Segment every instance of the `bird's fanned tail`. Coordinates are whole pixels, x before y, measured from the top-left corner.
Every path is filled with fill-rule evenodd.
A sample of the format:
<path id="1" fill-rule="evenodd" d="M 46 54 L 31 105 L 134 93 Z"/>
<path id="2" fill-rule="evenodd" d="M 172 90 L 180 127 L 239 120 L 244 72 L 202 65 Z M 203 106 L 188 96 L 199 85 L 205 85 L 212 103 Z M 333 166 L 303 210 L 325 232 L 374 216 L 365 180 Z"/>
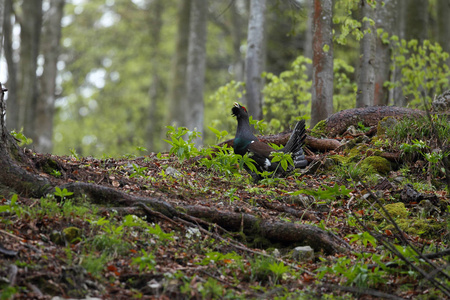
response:
<path id="1" fill-rule="evenodd" d="M 308 163 L 304 155 L 303 148 L 305 137 L 306 137 L 305 120 L 300 120 L 296 125 L 288 141 L 285 146 L 282 150 L 282 152 L 287 153 L 291 153 L 295 168 L 301 168 L 307 166 Z"/>

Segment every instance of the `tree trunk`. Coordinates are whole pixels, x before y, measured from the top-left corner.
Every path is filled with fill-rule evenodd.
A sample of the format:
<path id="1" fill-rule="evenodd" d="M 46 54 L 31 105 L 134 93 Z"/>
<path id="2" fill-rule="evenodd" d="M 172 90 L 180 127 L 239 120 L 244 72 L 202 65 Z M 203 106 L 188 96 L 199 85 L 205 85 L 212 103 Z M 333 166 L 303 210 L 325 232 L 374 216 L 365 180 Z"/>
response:
<path id="1" fill-rule="evenodd" d="M 192 0 L 190 22 L 190 29 L 188 55 L 188 61 L 186 77 L 186 89 L 187 93 L 186 98 L 186 102 L 188 109 L 186 109 L 186 124 L 189 129 L 198 131 L 203 134 L 204 106 L 203 93 L 205 76 L 206 58 L 206 46 L 207 24 L 207 19 L 208 5 L 207 0 Z M 201 145 L 201 141 L 199 138 L 196 142 L 197 145 Z"/>
<path id="2" fill-rule="evenodd" d="M 233 69 L 234 77 L 236 81 L 240 82 L 244 81 L 244 61 L 241 54 L 241 47 L 243 38 L 242 25 L 242 18 L 237 7 L 236 1 L 235 0 L 231 8 L 231 36 L 233 44 Z"/>
<path id="3" fill-rule="evenodd" d="M 360 4 L 360 8 L 362 16 L 361 20 L 362 26 L 362 31 L 364 32 L 364 36 L 361 41 L 360 46 L 360 63 L 358 75 L 358 88 L 356 100 L 356 107 L 365 107 L 374 105 L 375 83 L 375 57 L 376 35 L 375 27 L 370 22 L 368 19 L 373 20 L 375 19 L 375 10 L 367 0 L 361 0 Z"/>
<path id="4" fill-rule="evenodd" d="M 406 6 L 405 33 L 405 38 L 408 40 L 413 39 L 417 39 L 420 43 L 428 38 L 428 20 L 429 22 L 428 13 L 428 0 L 406 0 Z"/>
<path id="5" fill-rule="evenodd" d="M 397 0 L 397 9 L 395 15 L 396 15 L 395 28 L 396 26 L 395 34 L 401 39 L 405 39 L 406 33 L 406 17 L 407 19 L 406 10 L 408 0 Z M 403 93 L 402 88 L 403 87 L 399 86 L 394 88 L 391 92 L 394 103 L 395 106 L 402 107 L 406 106 L 406 99 Z M 402 76 L 400 67 L 395 67 L 393 72 L 391 75 L 391 82 L 395 82 L 400 81 Z"/>
<path id="6" fill-rule="evenodd" d="M 42 47 L 42 51 L 44 59 L 43 72 L 40 80 L 41 88 L 36 107 L 36 122 L 35 127 L 36 139 L 34 145 L 35 151 L 43 153 L 51 153 L 52 147 L 54 108 L 57 71 L 57 64 L 60 50 L 61 28 L 61 20 L 63 16 L 63 11 L 66 0 L 51 0 L 47 18 L 43 26 Z"/>
<path id="7" fill-rule="evenodd" d="M 151 57 L 149 57 L 151 64 L 151 69 L 152 77 L 148 93 L 149 99 L 148 117 L 146 129 L 146 145 L 148 150 L 152 151 L 155 147 L 155 140 L 160 137 L 154 134 L 161 131 L 158 115 L 158 102 L 161 98 L 160 87 L 159 64 L 160 50 L 161 32 L 163 24 L 162 16 L 164 8 L 163 0 L 157 0 L 152 2 L 152 5 L 150 6 L 151 12 L 148 24 L 150 34 L 152 38 L 152 50 Z"/>
<path id="8" fill-rule="evenodd" d="M 304 51 L 303 56 L 304 56 L 312 60 L 313 58 L 313 16 L 314 12 L 313 7 L 313 1 L 315 0 L 307 0 L 305 4 L 305 9 L 307 13 L 307 23 L 306 27 L 305 40 Z M 307 68 L 308 79 L 312 79 L 312 65 L 308 63 Z"/>
<path id="9" fill-rule="evenodd" d="M 192 0 L 179 1 L 179 4 L 177 18 L 178 23 L 177 30 L 177 35 L 174 58 L 171 73 L 171 79 L 168 94 L 168 104 L 169 102 L 165 124 L 179 126 L 186 126 L 185 114 L 186 104 L 184 101 L 186 93 L 186 78 L 187 58 L 189 38 L 190 11 Z"/>
<path id="10" fill-rule="evenodd" d="M 12 0 L 5 0 L 5 7 L 4 30 L 4 42 L 3 46 L 5 55 L 5 59 L 7 63 L 8 73 L 8 81 L 6 85 L 9 91 L 8 93 L 7 106 L 8 116 L 6 122 L 6 127 L 10 130 L 20 130 L 19 122 L 19 113 L 20 107 L 18 102 L 17 91 L 17 66 L 14 60 L 14 51 L 12 47 L 12 34 L 13 36 L 11 19 L 13 11 L 12 10 Z"/>
<path id="11" fill-rule="evenodd" d="M 312 92 L 311 115 L 311 126 L 313 126 L 321 120 L 326 119 L 333 111 L 333 51 L 332 28 L 332 0 L 314 0 L 313 26 L 313 83 Z"/>
<path id="12" fill-rule="evenodd" d="M 0 0 L 0 54 L 2 53 L 3 49 L 4 26 L 5 14 L 5 1 L 7 0 Z"/>
<path id="13" fill-rule="evenodd" d="M 252 112 L 255 119 L 259 120 L 263 118 L 262 111 L 262 85 L 263 81 L 261 76 L 264 68 L 265 41 L 264 37 L 265 27 L 266 0 L 250 0 L 250 14 L 248 26 L 247 47 L 245 72 L 246 76 L 246 96 L 248 109 Z"/>
<path id="14" fill-rule="evenodd" d="M 34 0 L 32 1 L 24 1 L 22 4 L 22 9 L 20 38 L 21 42 L 20 47 L 19 78 L 18 103 L 20 108 L 19 119 L 19 126 L 23 126 L 24 134 L 33 140 L 37 139 L 35 128 L 36 120 L 36 107 L 38 94 L 37 85 L 37 77 L 36 73 L 37 67 L 37 59 L 39 52 L 40 37 L 42 20 L 42 0 Z"/>
<path id="15" fill-rule="evenodd" d="M 438 41 L 442 47 L 444 51 L 450 53 L 450 1 L 446 0 L 437 0 L 437 17 Z M 450 63 L 450 58 L 447 62 Z"/>
<path id="16" fill-rule="evenodd" d="M 376 41 L 375 70 L 375 82 L 374 105 L 388 105 L 389 99 L 389 90 L 384 85 L 385 82 L 390 80 L 391 52 L 389 44 L 383 42 L 382 37 L 377 36 Z M 397 8 L 397 0 L 385 0 L 384 3 L 377 2 L 376 19 L 376 29 L 380 28 L 390 36 L 394 34 L 395 16 Z"/>

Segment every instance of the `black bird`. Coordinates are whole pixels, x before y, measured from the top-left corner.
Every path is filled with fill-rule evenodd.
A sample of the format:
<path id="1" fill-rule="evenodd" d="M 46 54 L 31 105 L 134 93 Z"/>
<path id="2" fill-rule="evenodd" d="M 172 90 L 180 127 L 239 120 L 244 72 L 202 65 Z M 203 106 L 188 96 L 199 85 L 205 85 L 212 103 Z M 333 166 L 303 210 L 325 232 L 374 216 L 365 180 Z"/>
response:
<path id="1" fill-rule="evenodd" d="M 251 158 L 256 162 L 256 169 L 261 173 L 264 171 L 276 171 L 276 176 L 285 176 L 294 169 L 291 165 L 287 170 L 285 170 L 278 166 L 278 162 L 271 162 L 272 157 L 271 153 L 276 152 L 291 153 L 295 168 L 300 168 L 306 167 L 308 163 L 304 155 L 302 147 L 306 136 L 305 127 L 305 121 L 301 120 L 297 123 L 289 139 L 284 148 L 276 150 L 267 144 L 258 140 L 258 139 L 252 132 L 249 120 L 249 116 L 246 108 L 237 103 L 235 103 L 232 109 L 232 115 L 236 117 L 238 122 L 233 148 L 236 154 L 245 155 L 247 152 Z M 261 179 L 260 175 L 253 172 L 246 166 L 244 166 L 251 176 L 257 181 Z"/>

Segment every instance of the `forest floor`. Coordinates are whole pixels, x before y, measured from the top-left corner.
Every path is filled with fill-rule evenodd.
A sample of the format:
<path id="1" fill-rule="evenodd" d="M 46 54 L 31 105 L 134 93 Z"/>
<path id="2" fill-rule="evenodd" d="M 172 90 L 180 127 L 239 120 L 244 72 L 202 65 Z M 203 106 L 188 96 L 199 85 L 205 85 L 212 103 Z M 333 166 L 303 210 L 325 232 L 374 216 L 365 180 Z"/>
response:
<path id="1" fill-rule="evenodd" d="M 414 249 L 423 254 L 441 253 L 449 248 L 449 198 L 440 174 L 436 174 L 430 182 L 425 161 L 417 160 L 408 166 L 391 163 L 390 170 L 381 174 L 369 171 L 357 162 L 374 154 L 366 149 L 374 147 L 369 138 L 358 151 L 339 150 L 316 154 L 314 166 L 306 170 L 299 170 L 285 179 L 269 178 L 257 183 L 231 163 L 226 169 L 216 161 L 207 166 L 202 159 L 179 160 L 175 155 L 163 154 L 117 159 L 112 158 L 98 159 L 73 156 L 63 157 L 27 152 L 37 168 L 33 171 L 49 179 L 57 186 L 73 182 L 84 182 L 115 189 L 130 195 L 163 201 L 188 214 L 189 208 L 202 207 L 220 214 L 232 213 L 251 215 L 270 223 L 305 224 L 320 228 L 347 244 L 349 248 L 330 252 L 315 248 L 314 256 L 294 255 L 294 247 L 308 245 L 281 243 L 245 233 L 243 229 L 230 231 L 206 218 L 199 222 L 167 217 L 142 205 L 124 206 L 118 202 L 96 203 L 86 197 L 73 197 L 67 190 L 56 188 L 54 193 L 40 199 L 3 195 L 0 199 L 0 281 L 1 299 L 44 299 L 97 297 L 103 299 L 444 299 L 447 295 L 438 286 L 449 286 L 449 254 L 421 259 Z M 379 214 L 382 205 L 391 214 L 395 224 Z M 339 163 L 337 158 L 352 159 L 356 156 L 356 163 Z M 399 251 L 397 255 L 390 250 L 392 245 Z"/>

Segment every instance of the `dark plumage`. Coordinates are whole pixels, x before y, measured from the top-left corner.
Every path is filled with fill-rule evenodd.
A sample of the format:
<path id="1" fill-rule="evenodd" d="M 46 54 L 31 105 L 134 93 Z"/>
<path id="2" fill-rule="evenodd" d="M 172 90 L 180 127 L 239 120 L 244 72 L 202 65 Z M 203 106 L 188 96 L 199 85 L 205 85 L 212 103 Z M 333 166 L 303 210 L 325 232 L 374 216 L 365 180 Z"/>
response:
<path id="1" fill-rule="evenodd" d="M 238 122 L 233 148 L 236 154 L 245 155 L 247 152 L 256 163 L 256 167 L 259 172 L 276 170 L 277 176 L 284 176 L 293 170 L 292 166 L 285 171 L 281 167 L 277 168 L 278 163 L 271 163 L 272 158 L 271 153 L 276 151 L 286 153 L 291 153 L 295 168 L 301 168 L 306 167 L 308 163 L 304 155 L 302 148 L 306 134 L 305 129 L 305 124 L 304 120 L 299 121 L 296 125 L 289 139 L 284 148 L 280 150 L 276 150 L 267 144 L 260 141 L 258 139 L 253 133 L 249 121 L 249 116 L 245 107 L 237 103 L 236 102 L 232 110 L 232 115 L 235 116 Z M 246 169 L 252 176 L 256 180 L 261 179 L 259 175 L 252 172 L 246 167 Z"/>

